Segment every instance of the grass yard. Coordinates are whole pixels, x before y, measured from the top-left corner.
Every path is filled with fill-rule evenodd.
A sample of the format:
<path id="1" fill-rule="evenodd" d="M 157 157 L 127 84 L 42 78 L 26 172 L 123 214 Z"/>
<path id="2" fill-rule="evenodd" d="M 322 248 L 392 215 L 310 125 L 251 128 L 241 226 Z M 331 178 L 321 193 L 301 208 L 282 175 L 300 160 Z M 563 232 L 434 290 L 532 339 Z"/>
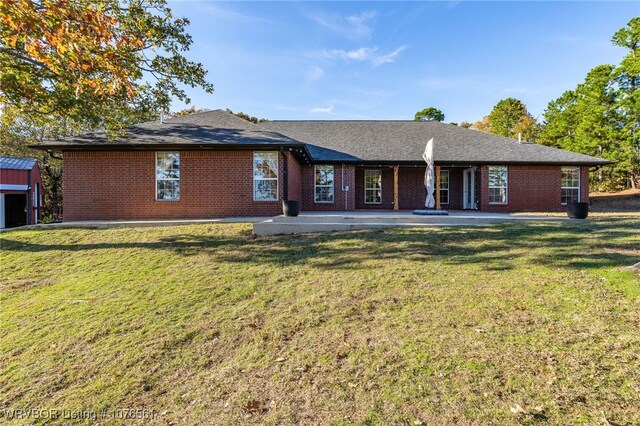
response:
<path id="1" fill-rule="evenodd" d="M 300 236 L 254 237 L 248 224 L 224 224 L 141 228 L 20 230 L 0 234 L 0 409 L 36 408 L 110 413 L 100 424 L 132 423 L 114 418 L 113 409 L 152 409 L 152 424 L 472 424 L 640 424 L 640 274 L 624 267 L 640 261 L 640 217 L 596 217 L 585 222 L 522 223 L 480 228 L 407 229 Z M 60 418 L 40 423 L 84 423 Z"/>

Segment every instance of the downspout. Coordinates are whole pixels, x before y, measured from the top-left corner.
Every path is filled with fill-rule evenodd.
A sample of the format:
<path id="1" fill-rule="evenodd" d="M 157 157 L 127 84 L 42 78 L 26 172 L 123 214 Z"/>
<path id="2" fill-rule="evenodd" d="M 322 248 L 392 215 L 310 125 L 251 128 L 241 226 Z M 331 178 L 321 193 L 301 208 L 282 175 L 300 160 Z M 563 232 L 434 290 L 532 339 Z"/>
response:
<path id="1" fill-rule="evenodd" d="M 341 178 L 342 190 L 344 197 L 344 210 L 347 211 L 348 209 L 347 202 L 348 204 L 348 198 L 346 188 L 346 186 L 344 182 L 344 163 L 342 163 L 341 166 Z"/>
<path id="2" fill-rule="evenodd" d="M 285 153 L 284 147 L 281 147 L 280 153 L 281 152 L 283 156 L 283 176 L 284 180 L 283 185 L 283 200 L 286 200 L 285 201 L 289 199 L 288 194 L 288 159 Z"/>
<path id="3" fill-rule="evenodd" d="M 26 201 L 26 223 L 27 225 L 31 225 L 31 211 L 32 207 L 31 198 L 31 170 L 27 170 L 27 185 L 26 196 L 27 200 Z"/>

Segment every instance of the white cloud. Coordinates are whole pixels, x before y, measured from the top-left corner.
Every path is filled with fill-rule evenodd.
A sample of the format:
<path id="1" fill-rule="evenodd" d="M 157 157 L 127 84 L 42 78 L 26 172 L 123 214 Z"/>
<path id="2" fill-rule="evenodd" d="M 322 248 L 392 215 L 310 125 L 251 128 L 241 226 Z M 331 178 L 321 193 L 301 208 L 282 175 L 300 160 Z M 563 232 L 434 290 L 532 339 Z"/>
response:
<path id="1" fill-rule="evenodd" d="M 395 59 L 402 51 L 406 49 L 406 46 L 400 46 L 392 52 L 382 55 L 378 56 L 374 56 L 371 61 L 375 68 L 376 67 L 386 63 L 392 63 Z"/>
<path id="2" fill-rule="evenodd" d="M 366 11 L 346 17 L 338 13 L 329 14 L 319 11 L 307 12 L 307 16 L 316 23 L 330 30 L 344 35 L 350 38 L 360 39 L 365 38 L 370 38 L 373 32 L 373 22 L 377 15 L 375 11 Z"/>
<path id="3" fill-rule="evenodd" d="M 377 47 L 361 47 L 357 49 L 349 50 L 337 49 L 325 50 L 321 52 L 320 56 L 327 59 L 341 59 L 347 61 L 357 61 L 361 62 L 366 61 L 370 62 L 375 68 L 383 64 L 394 62 L 396 57 L 404 50 L 406 49 L 406 46 L 401 46 L 391 52 L 380 54 Z"/>
<path id="4" fill-rule="evenodd" d="M 332 104 L 331 106 L 327 107 L 315 107 L 313 108 L 308 112 L 313 113 L 330 113 L 332 112 L 334 108 Z"/>
<path id="5" fill-rule="evenodd" d="M 315 81 L 323 77 L 325 73 L 323 69 L 319 67 L 315 66 L 314 66 L 307 71 L 307 79 L 310 81 Z"/>

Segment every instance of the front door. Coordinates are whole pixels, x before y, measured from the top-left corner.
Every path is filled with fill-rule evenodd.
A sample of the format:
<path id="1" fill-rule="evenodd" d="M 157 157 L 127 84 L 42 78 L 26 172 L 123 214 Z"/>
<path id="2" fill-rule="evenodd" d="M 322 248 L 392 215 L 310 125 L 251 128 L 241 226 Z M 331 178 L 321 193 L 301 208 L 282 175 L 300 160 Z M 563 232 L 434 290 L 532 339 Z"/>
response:
<path id="1" fill-rule="evenodd" d="M 463 209 L 475 209 L 475 177 L 474 168 L 468 168 L 463 171 Z"/>

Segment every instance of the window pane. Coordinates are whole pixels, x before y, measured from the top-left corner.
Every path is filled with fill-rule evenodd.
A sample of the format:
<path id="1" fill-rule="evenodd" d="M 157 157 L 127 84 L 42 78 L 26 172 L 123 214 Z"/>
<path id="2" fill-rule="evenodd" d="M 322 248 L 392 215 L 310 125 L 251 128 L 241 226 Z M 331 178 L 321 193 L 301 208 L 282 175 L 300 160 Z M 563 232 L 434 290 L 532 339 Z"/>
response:
<path id="1" fill-rule="evenodd" d="M 180 188 L 180 184 L 179 180 L 159 180 L 157 184 L 158 185 L 157 200 L 175 200 L 179 199 Z"/>
<path id="2" fill-rule="evenodd" d="M 381 170 L 365 170 L 365 203 L 374 204 L 381 204 Z"/>
<path id="3" fill-rule="evenodd" d="M 440 200 L 441 204 L 448 204 L 449 202 L 449 190 L 440 190 Z"/>
<path id="4" fill-rule="evenodd" d="M 490 188 L 489 191 L 489 202 L 492 203 L 506 203 L 506 188 Z"/>
<path id="5" fill-rule="evenodd" d="M 254 200 L 259 201 L 276 201 L 278 196 L 278 152 L 274 151 L 258 151 L 253 153 L 254 192 Z"/>
<path id="6" fill-rule="evenodd" d="M 446 171 L 441 171 L 440 176 L 440 188 L 443 189 L 448 189 L 449 187 L 449 172 L 448 170 Z"/>
<path id="7" fill-rule="evenodd" d="M 333 185 L 334 179 L 334 165 L 320 165 L 316 167 L 316 185 Z"/>
<path id="8" fill-rule="evenodd" d="M 277 201 L 277 187 L 278 183 L 277 180 L 269 180 L 255 179 L 254 182 L 254 199 L 258 201 Z"/>
<path id="9" fill-rule="evenodd" d="M 333 190 L 333 186 L 319 186 L 317 187 L 316 188 L 316 202 L 333 202 L 334 197 Z"/>
<path id="10" fill-rule="evenodd" d="M 377 204 L 381 203 L 381 191 L 379 190 L 374 189 L 370 190 L 366 190 L 365 193 L 365 203 Z"/>
<path id="11" fill-rule="evenodd" d="M 561 200 L 562 204 L 564 204 L 578 202 L 579 189 L 573 188 L 569 189 L 562 189 L 562 193 Z"/>
<path id="12" fill-rule="evenodd" d="M 156 175 L 159 180 L 160 179 L 171 178 L 176 179 L 180 177 L 180 172 L 179 168 L 180 164 L 180 157 L 178 152 L 157 152 Z"/>
<path id="13" fill-rule="evenodd" d="M 254 152 L 254 178 L 269 178 L 276 179 L 278 176 L 278 152 Z"/>
<path id="14" fill-rule="evenodd" d="M 566 166 L 561 168 L 561 203 L 565 204 L 573 202 L 579 202 L 580 173 L 580 167 Z"/>
<path id="15" fill-rule="evenodd" d="M 504 166 L 491 166 L 488 168 L 489 188 L 489 203 L 494 203 L 507 204 L 507 190 L 508 168 Z"/>
<path id="16" fill-rule="evenodd" d="M 179 152 L 156 152 L 156 182 L 157 180 L 156 197 L 159 200 L 178 200 L 180 196 L 180 184 L 179 180 L 180 176 L 180 156 Z"/>

